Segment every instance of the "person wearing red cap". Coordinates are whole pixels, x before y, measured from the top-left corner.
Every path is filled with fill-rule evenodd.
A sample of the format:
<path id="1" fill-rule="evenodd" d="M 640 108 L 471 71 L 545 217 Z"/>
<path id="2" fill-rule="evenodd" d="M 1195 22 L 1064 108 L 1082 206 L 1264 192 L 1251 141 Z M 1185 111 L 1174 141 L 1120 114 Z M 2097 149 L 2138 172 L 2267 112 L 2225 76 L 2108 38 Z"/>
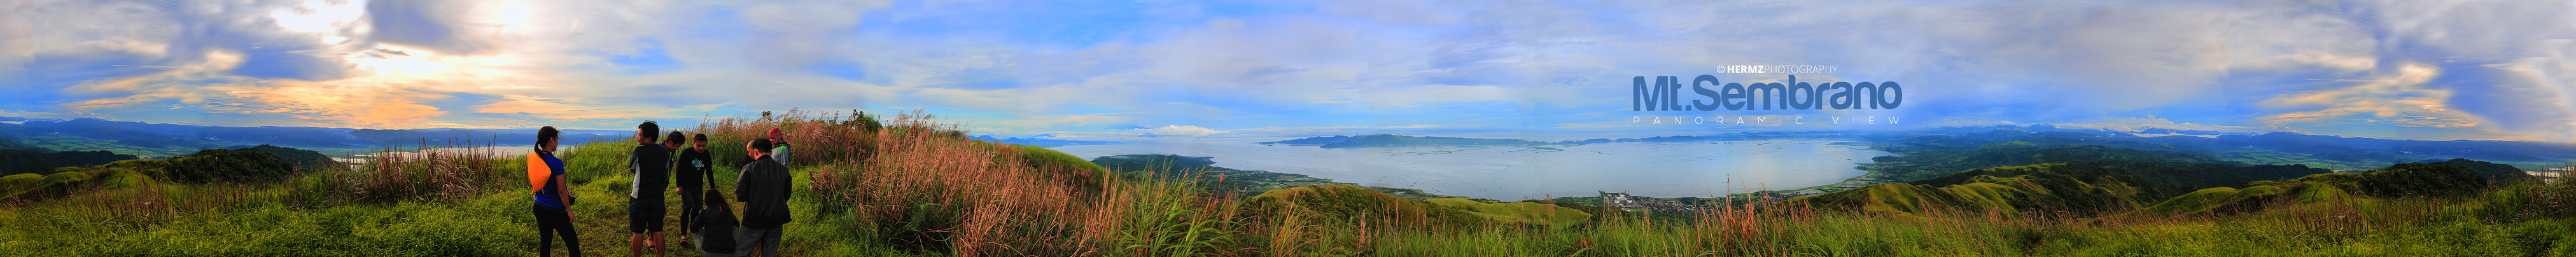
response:
<path id="1" fill-rule="evenodd" d="M 791 146 L 785 139 L 781 128 L 772 128 L 767 131 L 767 137 L 774 146 L 773 150 L 768 154 L 770 159 L 774 160 L 783 166 L 790 165 L 789 151 Z"/>

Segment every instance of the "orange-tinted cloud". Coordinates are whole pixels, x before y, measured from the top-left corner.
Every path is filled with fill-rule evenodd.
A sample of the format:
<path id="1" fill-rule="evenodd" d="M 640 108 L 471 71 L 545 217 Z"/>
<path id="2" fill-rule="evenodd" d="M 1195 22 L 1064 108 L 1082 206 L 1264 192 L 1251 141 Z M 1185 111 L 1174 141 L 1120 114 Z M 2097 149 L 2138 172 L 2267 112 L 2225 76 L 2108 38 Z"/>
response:
<path id="1" fill-rule="evenodd" d="M 209 53 L 202 65 L 174 67 L 162 72 L 74 86 L 66 91 L 89 93 L 129 93 L 125 96 L 92 99 L 65 103 L 62 107 L 78 111 L 107 111 L 116 109 L 162 107 L 173 109 L 189 109 L 218 114 L 273 114 L 309 120 L 307 124 L 276 124 L 281 125 L 324 125 L 359 128 L 414 128 L 434 123 L 432 118 L 447 114 L 439 108 L 422 103 L 449 98 L 446 94 L 416 90 L 402 86 L 412 82 L 387 81 L 372 77 L 359 77 L 329 81 L 308 81 L 287 79 L 263 80 L 226 74 L 243 60 L 237 53 L 217 51 Z"/>
<path id="2" fill-rule="evenodd" d="M 2318 125 L 2355 123 L 2434 128 L 2472 128 L 2480 124 L 2476 116 L 2453 109 L 2442 108 L 2454 93 L 2451 89 L 2430 88 L 2424 85 L 2442 74 L 2438 68 L 2422 64 L 2407 64 L 2390 73 L 2359 81 L 2358 85 L 2332 89 L 2284 94 L 2256 103 L 2261 107 L 2294 111 L 2264 115 L 2256 118 L 2266 123 L 2278 125 L 2289 124 Z"/>

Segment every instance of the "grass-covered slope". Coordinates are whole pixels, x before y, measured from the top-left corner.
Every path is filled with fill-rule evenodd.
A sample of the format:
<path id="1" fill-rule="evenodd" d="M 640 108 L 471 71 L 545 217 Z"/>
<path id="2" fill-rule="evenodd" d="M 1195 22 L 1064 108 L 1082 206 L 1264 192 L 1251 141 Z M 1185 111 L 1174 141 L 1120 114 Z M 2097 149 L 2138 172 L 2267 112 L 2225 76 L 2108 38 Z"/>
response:
<path id="1" fill-rule="evenodd" d="M 1862 167 L 1893 181 L 1912 181 L 1938 178 L 1967 171 L 1995 167 L 2051 163 L 2098 163 L 2115 165 L 2138 163 L 2207 163 L 2233 165 L 2241 164 L 2217 159 L 2204 154 L 2180 151 L 2144 150 L 2126 147 L 2098 145 L 2048 145 L 2055 142 L 2028 140 L 2017 140 L 1973 146 L 1957 146 L 1935 139 L 1924 139 L 1928 142 L 1912 142 L 1922 146 L 1896 147 L 1887 150 L 1901 155 L 1876 157 L 1871 164 Z"/>
<path id="2" fill-rule="evenodd" d="M 2326 170 L 2306 167 L 2301 165 L 2271 165 L 2237 166 L 2213 163 L 2066 163 L 2062 164 L 2014 166 L 1972 170 L 1942 177 L 1917 181 L 1912 184 L 1937 187 L 1958 184 L 1983 176 L 2010 177 L 2046 173 L 2081 178 L 2116 177 L 2121 180 L 2135 180 L 2126 184 L 2140 189 L 2138 199 L 2150 202 L 2179 195 L 2200 188 L 2227 186 L 2251 181 L 2289 179 L 2314 174 L 2330 173 Z"/>
<path id="3" fill-rule="evenodd" d="M 2140 211 L 2149 214 L 2167 215 L 2186 214 L 2226 214 L 2257 210 L 2269 206 L 2288 204 L 2313 203 L 2360 198 L 2388 199 L 2406 197 L 2430 197 L 2445 198 L 2475 195 L 2493 187 L 2494 182 L 2467 167 L 2493 168 L 2485 165 L 2501 165 L 2465 159 L 2455 159 L 2450 161 L 2430 163 L 2402 163 L 2382 169 L 2358 173 L 2336 173 L 2311 175 L 2286 181 L 2255 181 L 2232 187 L 2218 187 L 2199 190 L 2161 202 Z"/>
<path id="4" fill-rule="evenodd" d="M 1867 210 L 1873 212 L 1918 213 L 1938 208 L 1945 210 L 2022 212 L 2027 211 L 2066 212 L 2085 215 L 2131 210 L 2201 188 L 2231 185 L 2252 181 L 2289 178 L 2328 172 L 2324 170 L 2295 165 L 2271 165 L 2239 166 L 2211 163 L 2096 162 L 2092 163 L 2059 163 L 1998 167 L 1972 170 L 1911 183 L 1897 183 L 1874 185 L 1856 189 L 1792 199 L 1792 203 L 1809 204 L 1826 208 Z M 2099 150 L 2078 152 L 2124 151 L 2116 148 L 2089 146 L 2045 148 L 2047 152 L 2070 150 Z M 2091 155 L 2083 159 L 2099 159 L 2103 156 L 2139 156 L 2135 155 Z"/>
<path id="5" fill-rule="evenodd" d="M 1576 225 L 1591 220 L 1593 215 L 1587 212 L 1546 203 L 1534 202 L 1506 202 L 1490 201 L 1467 198 L 1436 198 L 1423 200 L 1426 203 L 1467 212 L 1494 222 L 1508 224 L 1559 225 Z"/>
<path id="6" fill-rule="evenodd" d="M 2112 175 L 2079 176 L 2050 171 L 2055 170 L 2092 168 L 2088 165 L 2070 164 L 2042 164 L 1993 168 L 1989 170 L 2038 170 L 1998 172 L 2022 174 L 2008 177 L 1976 176 L 1952 183 L 1939 185 L 1897 183 L 1874 185 L 1852 190 L 1788 199 L 1788 204 L 1840 210 L 1858 210 L 1874 213 L 1901 214 L 1918 214 L 1931 211 L 2001 212 L 2012 213 L 2035 211 L 2060 211 L 2086 213 L 2103 210 L 2124 210 L 2138 206 L 2139 186 L 2145 184 L 2133 177 Z"/>
<path id="7" fill-rule="evenodd" d="M 1329 221 L 1333 223 L 1354 224 L 1369 222 L 1382 224 L 1427 223 L 1434 227 L 1454 229 L 1471 225 L 1480 225 L 1485 220 L 1464 211 L 1436 206 L 1425 202 L 1405 199 L 1368 189 L 1344 185 L 1322 185 L 1274 190 L 1246 199 L 1242 205 L 1245 211 L 1259 217 L 1274 219 L 1309 218 L 1302 223 Z"/>

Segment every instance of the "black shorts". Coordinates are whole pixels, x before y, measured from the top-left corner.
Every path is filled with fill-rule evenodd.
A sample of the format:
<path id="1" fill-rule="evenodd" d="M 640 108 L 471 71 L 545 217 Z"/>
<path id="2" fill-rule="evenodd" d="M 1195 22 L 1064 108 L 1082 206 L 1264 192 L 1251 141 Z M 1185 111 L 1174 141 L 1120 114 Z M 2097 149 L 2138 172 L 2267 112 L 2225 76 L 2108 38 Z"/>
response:
<path id="1" fill-rule="evenodd" d="M 629 224 L 628 230 L 632 233 L 660 232 L 664 230 L 663 219 L 667 212 L 663 203 L 659 201 L 641 201 L 631 198 L 628 204 Z"/>

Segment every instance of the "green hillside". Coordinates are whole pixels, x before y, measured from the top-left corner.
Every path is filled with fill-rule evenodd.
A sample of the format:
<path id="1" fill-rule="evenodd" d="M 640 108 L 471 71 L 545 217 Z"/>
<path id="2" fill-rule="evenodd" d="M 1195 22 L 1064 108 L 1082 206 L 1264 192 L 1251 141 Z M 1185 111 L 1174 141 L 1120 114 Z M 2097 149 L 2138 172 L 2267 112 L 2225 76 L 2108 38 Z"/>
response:
<path id="1" fill-rule="evenodd" d="M 1561 225 L 1572 225 L 1581 224 L 1591 219 L 1593 215 L 1587 212 L 1539 202 L 1503 202 L 1465 198 L 1438 198 L 1422 200 L 1430 204 L 1464 211 L 1496 222 L 1510 224 Z"/>
<path id="2" fill-rule="evenodd" d="M 2035 165 L 2001 167 L 1971 172 L 1989 172 L 2003 174 L 2023 174 L 2006 177 L 1982 175 L 1970 177 L 1953 183 L 1937 185 L 1897 183 L 1873 185 L 1851 190 L 1789 199 L 1785 203 L 1827 209 L 1858 210 L 1867 212 L 1911 215 L 1933 211 L 1998 212 L 2010 213 L 2031 212 L 2067 212 L 2089 214 L 2101 211 L 2134 209 L 2139 206 L 2140 187 L 2148 184 L 2132 176 L 2118 175 L 2100 175 L 2078 176 L 2090 172 L 2056 172 L 2056 170 L 2092 170 L 2098 167 L 2079 164 L 2041 164 Z"/>
<path id="3" fill-rule="evenodd" d="M 45 173 L 55 168 L 91 166 L 105 164 L 125 160 L 137 159 L 137 156 L 120 154 L 104 151 L 78 151 L 44 152 L 37 150 L 7 149 L 0 149 L 0 174 Z"/>
<path id="4" fill-rule="evenodd" d="M 2112 164 L 2151 163 L 2210 163 L 2232 165 L 2243 164 L 2220 160 L 2201 153 L 2174 151 L 2144 150 L 2123 147 L 2096 145 L 2063 145 L 2049 146 L 2035 141 L 2018 140 L 1989 144 L 1956 150 L 1943 148 L 1911 147 L 1899 147 L 1888 150 L 1901 155 L 1878 157 L 1862 168 L 1877 174 L 1884 174 L 1890 181 L 1912 181 L 1938 178 L 1971 170 L 1995 167 L 2049 163 L 2097 163 Z"/>
<path id="5" fill-rule="evenodd" d="M 1942 177 L 1917 181 L 1912 184 L 1936 187 L 1961 184 L 1982 176 L 2009 177 L 2046 173 L 2080 178 L 2117 177 L 2123 180 L 2134 180 L 2126 183 L 2141 190 L 2137 198 L 2150 202 L 2183 194 L 2199 188 L 2227 186 L 2252 181 L 2285 179 L 2330 172 L 2323 169 L 2311 168 L 2301 165 L 2271 165 L 2239 166 L 2211 163 L 2073 163 L 2069 164 L 2015 166 L 1972 170 Z"/>
<path id="6" fill-rule="evenodd" d="M 2061 212 L 2088 216 L 2132 211 L 2159 215 L 2233 213 L 2279 204 L 2310 203 L 2348 198 L 2455 197 L 2475 194 L 2493 187 L 2483 173 L 2465 167 L 2512 170 L 2512 166 L 2469 160 L 2459 159 L 2433 163 L 2404 163 L 2364 173 L 2331 173 L 2298 165 L 2262 165 L 2241 167 L 2207 163 L 2043 164 L 1980 169 L 1918 182 L 1873 185 L 1852 190 L 1789 199 L 1788 203 L 1831 209 L 1858 210 L 1871 213 L 1918 214 L 1929 212 Z M 2299 176 L 2288 180 L 2267 180 L 2286 176 Z"/>
<path id="7" fill-rule="evenodd" d="M 229 183 L 267 183 L 299 175 L 297 168 L 266 153 L 248 150 L 208 149 L 195 154 L 164 159 L 131 159 L 84 167 L 79 166 L 55 168 L 43 174 L 29 173 L 0 177 L 0 199 L 36 201 L 82 191 L 122 188 L 168 182 L 199 184 L 222 182 Z"/>
<path id="8" fill-rule="evenodd" d="M 2058 163 L 1984 168 L 1908 183 L 1879 184 L 1855 189 L 1792 199 L 1792 203 L 1810 204 L 1825 208 L 1857 209 L 1876 212 L 1917 213 L 1935 208 L 1946 210 L 2022 212 L 2027 211 L 2067 212 L 2086 215 L 2129 210 L 2189 193 L 2198 188 L 2233 185 L 2250 181 L 2290 178 L 2329 172 L 2299 165 L 2271 165 L 2239 166 L 2211 163 L 2095 162 L 2091 163 Z M 2080 146 L 2030 149 L 2042 153 L 2028 159 L 2046 160 L 2052 156 L 2081 156 L 2075 159 L 2109 159 L 2158 156 L 2139 160 L 2195 159 L 2191 156 L 2159 151 L 2133 152 L 2138 154 L 2099 154 L 2134 151 L 2116 147 Z"/>
<path id="9" fill-rule="evenodd" d="M 1347 185 L 1321 185 L 1273 190 L 1244 200 L 1241 207 L 1259 222 L 1354 225 L 1364 223 L 1390 224 L 1413 223 L 1438 228 L 1454 229 L 1483 224 L 1487 220 L 1484 216 L 1519 216 L 1511 213 L 1479 215 L 1422 201 L 1405 199 L 1373 190 Z"/>
<path id="10" fill-rule="evenodd" d="M 264 144 L 247 148 L 233 149 L 238 150 L 248 150 L 266 154 L 301 169 L 311 170 L 321 168 L 325 165 L 342 165 L 342 163 L 332 160 L 330 156 L 315 151 L 269 145 Z"/>
<path id="11" fill-rule="evenodd" d="M 2474 195 L 2491 189 L 2493 182 L 2478 172 L 2466 167 L 2493 168 L 2486 165 L 2502 165 L 2463 159 L 2455 159 L 2450 161 L 2433 163 L 2402 163 L 2382 169 L 2358 173 L 2341 173 L 2319 174 L 2283 181 L 2254 181 L 2231 187 L 2220 187 L 2203 189 L 2170 199 L 2141 210 L 2142 213 L 2162 215 L 2193 214 L 2227 214 L 2258 210 L 2265 207 L 2287 204 L 2317 203 L 2360 198 L 2385 199 L 2408 197 L 2458 197 Z"/>

